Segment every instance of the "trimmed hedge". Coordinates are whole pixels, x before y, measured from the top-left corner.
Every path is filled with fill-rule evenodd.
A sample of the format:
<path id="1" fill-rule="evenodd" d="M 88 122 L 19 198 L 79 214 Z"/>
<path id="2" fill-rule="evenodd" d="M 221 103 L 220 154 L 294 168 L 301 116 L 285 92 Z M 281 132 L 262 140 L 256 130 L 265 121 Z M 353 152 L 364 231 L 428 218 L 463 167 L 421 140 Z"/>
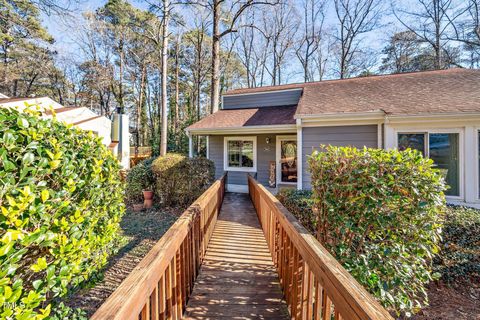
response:
<path id="1" fill-rule="evenodd" d="M 153 160 L 152 169 L 156 182 L 156 195 L 162 203 L 168 206 L 175 205 L 186 205 L 191 203 L 203 193 L 214 180 L 215 167 L 213 162 L 205 158 L 191 158 L 178 154 L 171 153 Z"/>
<path id="2" fill-rule="evenodd" d="M 425 285 L 432 280 L 431 263 L 434 255 L 438 253 L 443 214 L 445 210 L 444 183 L 442 176 L 433 166 L 433 160 L 425 159 L 418 151 L 410 150 L 402 151 L 328 146 L 323 148 L 323 152 L 314 152 L 308 160 L 312 176 L 313 206 L 317 219 L 317 234 L 320 241 L 343 265 L 348 271 L 389 309 L 401 314 L 410 315 L 428 303 Z"/>
<path id="3" fill-rule="evenodd" d="M 291 188 L 284 188 L 279 191 L 277 197 L 282 204 L 301 222 L 303 226 L 313 234 L 315 234 L 317 229 L 317 218 L 312 209 L 314 203 L 312 197 L 312 192 L 309 190 L 299 190 Z"/>
<path id="4" fill-rule="evenodd" d="M 64 295 L 70 287 L 76 286 L 105 265 L 107 257 L 115 250 L 119 234 L 119 221 L 124 212 L 123 198 L 124 190 L 120 177 L 118 162 L 107 148 L 101 143 L 101 139 L 88 132 L 73 128 L 54 120 L 41 119 L 35 110 L 21 111 L 0 107 L 0 239 L 0 319 L 44 319 L 50 314 L 52 299 Z"/>
<path id="5" fill-rule="evenodd" d="M 143 195 L 142 191 L 148 189 L 153 190 L 155 186 L 155 180 L 152 169 L 152 164 L 155 158 L 150 158 L 140 162 L 132 168 L 128 172 L 126 180 L 126 188 L 125 192 L 126 198 L 126 202 L 130 204 L 143 202 Z"/>
<path id="6" fill-rule="evenodd" d="M 442 275 L 442 279 L 448 283 L 453 282 L 460 278 L 466 279 L 470 278 L 474 281 L 480 281 L 480 210 L 459 206 L 449 206 L 447 212 L 442 235 L 441 254 L 435 257 L 434 262 L 434 269 Z"/>

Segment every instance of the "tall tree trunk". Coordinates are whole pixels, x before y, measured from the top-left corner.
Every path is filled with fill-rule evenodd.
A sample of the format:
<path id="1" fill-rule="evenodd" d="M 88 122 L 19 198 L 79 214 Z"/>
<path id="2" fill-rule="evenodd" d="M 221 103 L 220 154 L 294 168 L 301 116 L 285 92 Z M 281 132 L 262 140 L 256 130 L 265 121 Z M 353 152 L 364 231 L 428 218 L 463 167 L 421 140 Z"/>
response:
<path id="1" fill-rule="evenodd" d="M 212 48 L 212 72 L 211 95 L 211 105 L 210 112 L 213 113 L 218 111 L 219 105 L 220 83 L 219 73 L 220 57 L 220 40 L 219 29 L 220 9 L 221 11 L 219 0 L 213 0 L 213 25 Z"/>
<path id="2" fill-rule="evenodd" d="M 180 39 L 177 39 L 176 43 L 175 54 L 175 114 L 174 123 L 175 143 L 178 151 L 179 143 L 179 138 L 178 140 L 179 135 L 178 132 L 180 119 L 179 112 L 179 45 Z"/>
<path id="3" fill-rule="evenodd" d="M 435 59 L 434 66 L 436 70 L 442 69 L 441 68 L 441 39 L 440 41 L 441 33 L 441 19 L 440 15 L 442 14 L 441 11 L 441 7 L 439 1 L 440 0 L 434 0 L 433 7 L 434 5 L 435 27 L 435 43 L 434 47 L 435 53 Z"/>
<path id="4" fill-rule="evenodd" d="M 120 113 L 124 114 L 124 108 L 123 87 L 123 78 L 124 58 L 124 47 L 123 36 L 122 34 L 122 39 L 120 40 L 119 47 L 120 52 L 119 71 L 119 99 L 118 97 L 120 108 Z"/>
<path id="5" fill-rule="evenodd" d="M 167 104 L 167 83 L 168 61 L 168 32 L 170 9 L 169 0 L 163 0 L 163 8 L 164 12 L 163 25 L 162 48 L 162 102 L 162 113 L 161 136 L 160 151 L 160 155 L 163 156 L 167 153 L 168 129 Z"/>
<path id="6" fill-rule="evenodd" d="M 137 110 L 136 129 L 137 133 L 136 140 L 136 147 L 135 152 L 137 156 L 138 154 L 138 146 L 140 146 L 141 139 L 143 145 L 143 129 L 141 125 L 142 108 L 143 104 L 144 89 L 146 72 L 146 67 L 144 64 L 142 67 L 140 84 L 140 88 L 138 102 Z"/>

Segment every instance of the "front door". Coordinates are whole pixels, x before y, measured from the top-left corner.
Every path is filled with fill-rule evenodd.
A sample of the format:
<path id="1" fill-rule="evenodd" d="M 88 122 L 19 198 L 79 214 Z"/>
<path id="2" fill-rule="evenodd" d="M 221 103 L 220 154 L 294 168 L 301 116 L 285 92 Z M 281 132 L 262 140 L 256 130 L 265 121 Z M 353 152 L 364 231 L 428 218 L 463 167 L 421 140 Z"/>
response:
<path id="1" fill-rule="evenodd" d="M 277 143 L 276 147 L 277 159 L 277 184 L 297 184 L 297 141 L 296 136 L 277 136 Z"/>

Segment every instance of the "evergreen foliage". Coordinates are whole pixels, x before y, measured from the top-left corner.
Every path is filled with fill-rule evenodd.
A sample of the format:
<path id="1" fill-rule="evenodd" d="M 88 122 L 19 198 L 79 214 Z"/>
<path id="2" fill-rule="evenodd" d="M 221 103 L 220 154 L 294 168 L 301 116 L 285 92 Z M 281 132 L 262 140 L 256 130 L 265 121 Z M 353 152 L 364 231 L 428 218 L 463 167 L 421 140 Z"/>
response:
<path id="1" fill-rule="evenodd" d="M 104 266 L 109 256 L 115 251 L 119 238 L 119 222 L 124 212 L 123 196 L 124 190 L 120 177 L 118 161 L 102 143 L 101 139 L 88 132 L 73 128 L 54 120 L 41 119 L 38 112 L 31 109 L 22 112 L 8 108 L 0 108 L 0 302 L 0 319 L 44 319 L 50 315 L 52 299 L 65 295 L 71 287 L 78 285 Z"/>
<path id="2" fill-rule="evenodd" d="M 426 284 L 433 279 L 431 263 L 434 255 L 438 253 L 443 213 L 445 212 L 444 181 L 430 159 L 425 159 L 418 151 L 409 149 L 405 151 L 329 146 L 320 152 L 316 151 L 308 158 L 309 168 L 312 175 L 313 209 L 317 219 L 317 238 L 356 279 L 381 301 L 383 305 L 391 310 L 408 315 L 417 311 L 427 303 Z"/>

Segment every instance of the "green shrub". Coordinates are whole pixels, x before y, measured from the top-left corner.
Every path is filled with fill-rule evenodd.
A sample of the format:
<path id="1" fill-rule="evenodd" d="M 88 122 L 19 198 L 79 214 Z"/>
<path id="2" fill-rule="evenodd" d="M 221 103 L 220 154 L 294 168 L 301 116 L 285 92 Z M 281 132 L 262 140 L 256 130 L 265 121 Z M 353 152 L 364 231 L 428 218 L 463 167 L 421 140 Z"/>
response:
<path id="1" fill-rule="evenodd" d="M 142 191 L 148 189 L 153 190 L 155 183 L 155 181 L 152 170 L 152 163 L 155 158 L 150 158 L 142 161 L 129 170 L 126 180 L 126 187 L 125 192 L 126 198 L 126 202 L 131 204 L 134 203 L 138 203 L 143 201 L 143 195 Z"/>
<path id="2" fill-rule="evenodd" d="M 299 190 L 291 188 L 284 188 L 279 191 L 277 197 L 282 204 L 301 222 L 303 226 L 313 234 L 316 234 L 316 229 L 317 221 L 312 209 L 313 207 L 312 192 L 309 190 Z"/>
<path id="3" fill-rule="evenodd" d="M 410 149 L 402 152 L 396 150 L 362 149 L 329 146 L 324 148 L 324 152 L 314 152 L 308 160 L 312 177 L 312 185 L 314 208 L 318 222 L 317 229 L 319 240 L 343 265 L 347 270 L 388 308 L 407 315 L 418 310 L 428 302 L 424 286 L 432 279 L 431 260 L 438 251 L 438 243 L 440 239 L 442 217 L 445 210 L 444 182 L 439 173 L 433 166 L 433 160 L 423 158 L 419 152 Z"/>
<path id="4" fill-rule="evenodd" d="M 91 274 L 104 266 L 107 258 L 112 252 L 118 239 L 119 221 L 124 211 L 123 198 L 124 191 L 120 178 L 118 162 L 98 138 L 91 133 L 70 127 L 54 120 L 41 119 L 34 110 L 20 111 L 0 108 L 0 249 L 0 319 L 44 319 L 50 312 L 52 299 L 64 295 L 68 289 L 87 279 Z"/>
<path id="5" fill-rule="evenodd" d="M 204 192 L 213 181 L 215 169 L 213 162 L 205 158 L 189 158 L 179 154 L 168 154 L 154 160 L 152 164 L 152 168 L 156 181 L 156 194 L 162 203 L 168 206 L 175 205 L 186 205 L 191 203 Z"/>
<path id="6" fill-rule="evenodd" d="M 442 236 L 441 249 L 441 254 L 434 258 L 434 269 L 441 274 L 443 280 L 447 282 L 453 282 L 460 278 L 472 278 L 473 281 L 479 281 L 480 277 L 480 210 L 458 206 L 449 206 L 447 210 Z"/>

